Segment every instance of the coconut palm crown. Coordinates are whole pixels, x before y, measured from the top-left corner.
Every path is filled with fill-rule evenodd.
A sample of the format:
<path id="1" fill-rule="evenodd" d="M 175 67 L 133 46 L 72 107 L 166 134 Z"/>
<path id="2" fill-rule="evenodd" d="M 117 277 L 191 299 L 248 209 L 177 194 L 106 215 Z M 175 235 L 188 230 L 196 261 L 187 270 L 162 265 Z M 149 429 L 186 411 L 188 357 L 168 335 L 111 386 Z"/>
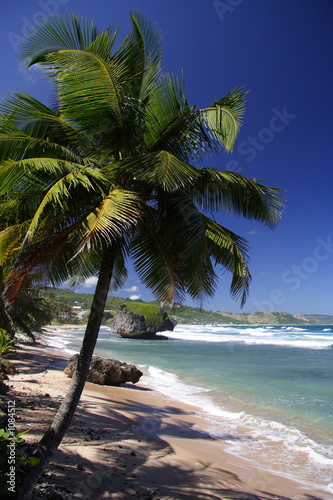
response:
<path id="1" fill-rule="evenodd" d="M 98 31 L 94 24 L 73 15 L 68 19 L 56 15 L 48 21 L 42 20 L 32 30 L 22 47 L 22 57 L 28 65 L 39 64 L 55 82 L 56 107 L 52 110 L 28 94 L 15 92 L 3 103 L 0 129 L 1 229 L 1 264 L 14 260 L 18 263 L 14 268 L 8 294 L 11 300 L 30 274 L 50 280 L 55 284 L 69 279 L 78 282 L 99 271 L 104 248 L 118 242 L 114 281 L 118 286 L 125 277 L 124 258 L 129 255 L 141 280 L 160 298 L 182 300 L 187 292 L 193 298 L 213 295 L 217 281 L 216 263 L 232 272 L 231 294 L 245 302 L 250 280 L 246 241 L 207 216 L 210 211 L 224 210 L 274 226 L 280 216 L 281 198 L 279 190 L 267 187 L 238 173 L 193 166 L 203 157 L 222 148 L 231 151 L 240 128 L 244 111 L 245 93 L 235 88 L 207 108 L 198 110 L 186 101 L 183 78 L 162 74 L 162 52 L 159 34 L 155 27 L 139 13 L 132 13 L 132 31 L 115 50 L 118 31 Z"/>

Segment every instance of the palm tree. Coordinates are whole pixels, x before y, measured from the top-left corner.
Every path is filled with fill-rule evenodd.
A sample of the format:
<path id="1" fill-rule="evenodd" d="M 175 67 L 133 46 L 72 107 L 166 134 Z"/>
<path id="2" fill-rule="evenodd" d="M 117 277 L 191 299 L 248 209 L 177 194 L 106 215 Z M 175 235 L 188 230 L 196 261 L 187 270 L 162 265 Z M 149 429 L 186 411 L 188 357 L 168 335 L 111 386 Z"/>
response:
<path id="1" fill-rule="evenodd" d="M 17 332 L 22 332 L 30 338 L 35 344 L 35 336 L 33 332 L 40 331 L 42 326 L 50 323 L 52 319 L 52 315 L 45 300 L 40 294 L 40 290 L 36 287 L 24 288 L 18 293 L 13 301 L 8 303 L 3 296 L 3 291 L 4 283 L 0 283 L 0 328 L 6 331 L 10 339 L 13 340 Z"/>
<path id="2" fill-rule="evenodd" d="M 81 395 L 98 335 L 107 295 L 111 286 L 120 286 L 126 277 L 126 259 L 130 257 L 141 280 L 159 299 L 182 300 L 186 294 L 201 299 L 214 293 L 218 277 L 217 265 L 232 272 L 231 295 L 245 303 L 251 277 L 247 265 L 247 241 L 208 217 L 208 212 L 225 210 L 274 227 L 279 218 L 282 204 L 280 191 L 263 185 L 234 172 L 195 167 L 206 155 L 224 148 L 231 151 L 240 128 L 244 112 L 245 92 L 236 88 L 207 108 L 198 110 L 187 103 L 183 79 L 161 73 L 162 53 L 159 34 L 153 25 L 139 13 L 131 13 L 132 31 L 115 50 L 118 31 L 98 31 L 94 24 L 73 15 L 69 18 L 54 17 L 37 23 L 22 45 L 22 56 L 28 66 L 38 63 L 55 82 L 56 108 L 51 109 L 25 93 L 14 93 L 3 103 L 0 127 L 0 195 L 1 199 L 0 266 L 11 265 L 5 292 L 6 301 L 12 302 L 26 282 L 48 282 L 55 284 L 69 279 L 77 283 L 94 274 L 99 276 L 79 358 L 78 367 L 63 403 L 36 450 L 41 461 L 26 476 L 18 498 L 26 498 L 67 431 Z"/>

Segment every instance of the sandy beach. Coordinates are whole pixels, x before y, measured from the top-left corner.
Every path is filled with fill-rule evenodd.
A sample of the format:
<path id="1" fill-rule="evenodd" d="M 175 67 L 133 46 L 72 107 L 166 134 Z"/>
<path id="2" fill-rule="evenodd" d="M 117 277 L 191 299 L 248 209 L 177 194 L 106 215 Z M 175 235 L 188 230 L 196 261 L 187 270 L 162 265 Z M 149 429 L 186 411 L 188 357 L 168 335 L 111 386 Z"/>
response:
<path id="1" fill-rule="evenodd" d="M 147 499 L 174 500 L 178 499 L 299 500 L 328 500 L 326 492 L 312 489 L 295 481 L 256 468 L 251 461 L 230 454 L 224 441 L 212 439 L 205 431 L 205 422 L 196 416 L 196 408 L 167 398 L 163 395 L 146 387 L 139 382 L 135 385 L 126 383 L 123 387 L 108 387 L 87 383 L 71 426 L 42 479 L 43 483 L 38 489 L 46 491 L 51 484 L 63 498 L 102 499 Z M 36 346 L 28 343 L 20 343 L 17 351 L 20 357 L 14 361 L 19 373 L 11 376 L 9 382 L 10 390 L 5 397 L 6 401 L 16 400 L 16 424 L 19 431 L 30 429 L 26 437 L 27 443 L 34 443 L 38 441 L 49 424 L 65 393 L 70 381 L 63 372 L 70 355 L 63 350 L 48 346 L 47 338 L 53 331 L 52 326 L 40 337 Z M 246 439 L 246 436 L 235 436 L 235 439 Z"/>

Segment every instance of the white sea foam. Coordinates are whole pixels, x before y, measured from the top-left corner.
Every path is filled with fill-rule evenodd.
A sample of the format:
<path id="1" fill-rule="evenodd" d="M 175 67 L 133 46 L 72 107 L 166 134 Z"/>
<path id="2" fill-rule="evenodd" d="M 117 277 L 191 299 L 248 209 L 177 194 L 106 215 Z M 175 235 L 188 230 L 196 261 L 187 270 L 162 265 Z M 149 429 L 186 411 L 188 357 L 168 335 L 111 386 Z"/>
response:
<path id="1" fill-rule="evenodd" d="M 290 327 L 286 327 L 284 328 L 288 331 L 300 332 L 305 331 L 307 331 L 303 328 L 292 326 L 288 326 Z"/>
<path id="2" fill-rule="evenodd" d="M 61 337 L 55 336 L 50 336 L 47 338 L 47 342 L 50 346 L 54 347 L 58 347 L 62 348 L 71 343 L 71 341 L 70 340 L 66 340 L 66 338 L 62 336 Z"/>
<path id="3" fill-rule="evenodd" d="M 282 475 L 305 482 L 312 480 L 314 484 L 327 487 L 330 480 L 330 474 L 333 469 L 333 447 L 320 445 L 295 428 L 287 426 L 278 421 L 268 420 L 242 412 L 231 411 L 223 408 L 214 403 L 209 394 L 210 391 L 202 387 L 189 384 L 181 380 L 177 375 L 162 370 L 151 365 L 144 379 L 144 383 L 172 399 L 200 408 L 198 414 L 206 420 L 207 424 L 206 432 L 212 437 L 228 443 L 228 452 L 245 457 L 255 462 L 258 467 L 267 468 Z"/>
<path id="4" fill-rule="evenodd" d="M 309 349 L 325 349 L 330 348 L 333 342 L 333 335 L 308 334 L 304 328 L 292 327 L 260 327 L 238 328 L 234 326 L 230 327 L 193 325 L 183 325 L 180 327 L 177 326 L 173 332 L 167 332 L 167 336 L 171 339 L 177 340 L 216 343 L 222 343 L 231 342 L 236 343 L 271 345 Z"/>
<path id="5" fill-rule="evenodd" d="M 144 378 L 144 383 L 145 383 L 159 392 L 171 398 L 202 409 L 213 415 L 233 419 L 241 417 L 241 413 L 232 412 L 223 409 L 214 404 L 213 402 L 206 394 L 212 391 L 208 389 L 183 382 L 177 375 L 165 371 L 151 365 L 148 370 L 150 377 Z"/>
<path id="6" fill-rule="evenodd" d="M 70 340 L 66 340 L 65 336 L 48 336 L 46 339 L 47 344 L 51 347 L 55 348 L 60 349 L 70 354 L 75 354 L 77 351 L 67 348 L 66 346 L 72 343 Z M 70 336 L 66 337 L 69 338 L 73 338 Z"/>
<path id="7" fill-rule="evenodd" d="M 247 344 L 256 344 L 281 346 L 297 348 L 314 349 L 325 349 L 330 348 L 332 343 L 333 339 L 329 339 L 320 341 L 314 340 L 316 341 L 291 339 L 292 340 L 284 339 L 269 339 L 264 340 L 260 338 L 255 338 L 251 339 L 247 339 L 243 341 Z"/>

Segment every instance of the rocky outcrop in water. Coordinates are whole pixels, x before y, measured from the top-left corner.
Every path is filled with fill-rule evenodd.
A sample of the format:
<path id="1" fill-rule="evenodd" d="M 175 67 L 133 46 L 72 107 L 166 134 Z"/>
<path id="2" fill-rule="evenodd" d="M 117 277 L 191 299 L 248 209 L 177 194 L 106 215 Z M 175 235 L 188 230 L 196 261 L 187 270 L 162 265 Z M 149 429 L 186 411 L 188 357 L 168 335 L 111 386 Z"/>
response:
<path id="1" fill-rule="evenodd" d="M 166 313 L 160 313 L 160 320 L 152 324 L 146 321 L 143 314 L 129 313 L 125 306 L 121 306 L 115 318 L 110 325 L 113 333 L 116 333 L 125 338 L 140 339 L 165 339 L 168 337 L 156 335 L 158 332 L 173 331 L 176 323 L 169 319 Z"/>
<path id="2" fill-rule="evenodd" d="M 117 360 L 105 358 L 98 356 L 93 356 L 91 361 L 87 378 L 87 381 L 100 385 L 117 386 L 128 382 L 137 383 L 143 374 L 135 365 L 121 362 Z M 71 379 L 77 366 L 78 354 L 73 355 L 65 369 L 65 374 Z"/>

